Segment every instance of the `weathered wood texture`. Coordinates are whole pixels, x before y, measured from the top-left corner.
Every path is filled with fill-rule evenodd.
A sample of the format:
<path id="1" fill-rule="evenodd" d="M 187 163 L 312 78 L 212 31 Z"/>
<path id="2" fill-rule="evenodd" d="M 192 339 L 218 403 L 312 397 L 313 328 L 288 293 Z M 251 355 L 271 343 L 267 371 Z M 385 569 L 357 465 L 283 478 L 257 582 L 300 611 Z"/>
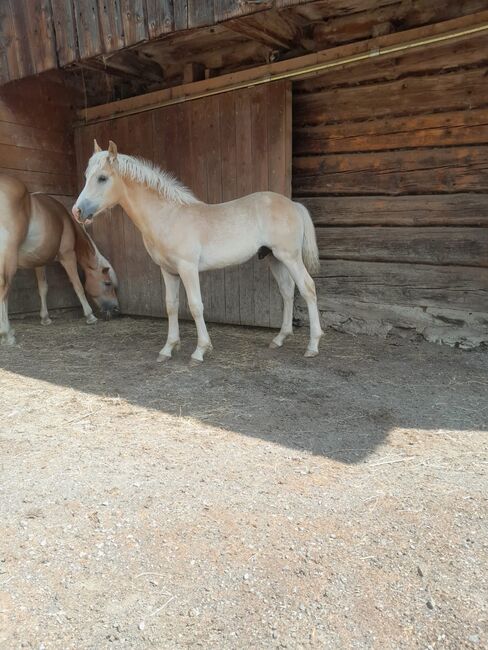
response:
<path id="1" fill-rule="evenodd" d="M 321 309 L 326 323 L 353 332 L 368 331 L 384 333 L 395 327 L 418 330 L 431 339 L 470 346 L 488 338 L 488 111 L 488 93 L 486 87 L 488 39 L 475 36 L 464 43 L 435 46 L 421 53 L 411 52 L 387 61 L 366 61 L 345 72 L 335 71 L 294 84 L 294 123 L 293 194 L 308 207 L 316 224 L 322 267 L 318 282 Z"/>
<path id="2" fill-rule="evenodd" d="M 0 0 L 0 83 L 13 80 L 87 59 L 103 54 L 110 54 L 119 50 L 172 32 L 214 25 L 225 20 L 284 5 L 281 1 L 261 3 L 243 2 L 235 0 L 121 0 L 117 3 L 100 0 Z M 298 0 L 286 4 L 300 4 Z"/>
<path id="3" fill-rule="evenodd" d="M 93 137 L 106 147 L 109 137 L 115 141 L 122 152 L 146 157 L 176 175 L 202 199 L 211 203 L 230 200 L 255 191 L 270 189 L 290 196 L 291 189 L 291 87 L 286 81 L 144 112 L 140 114 L 77 128 L 75 134 L 79 178 L 81 183 L 84 170 L 93 148 Z M 270 275 L 266 261 L 254 259 L 238 267 L 201 274 L 202 291 L 206 317 L 210 321 L 265 326 L 278 326 L 281 318 L 281 300 Z M 126 314 L 163 316 L 163 289 L 159 270 L 146 252 L 140 234 L 120 209 L 116 209 L 94 221 L 94 238 L 107 252 L 119 276 L 121 308 Z M 181 316 L 190 318 L 188 307 L 182 303 Z"/>
<path id="4" fill-rule="evenodd" d="M 72 92 L 58 80 L 45 76 L 21 80 L 0 88 L 0 172 L 15 176 L 24 182 L 30 191 L 48 192 L 65 203 L 72 203 L 76 187 L 76 171 L 73 141 L 71 127 L 74 112 L 71 104 Z M 10 314 L 31 312 L 40 309 L 40 304 L 34 272 L 25 270 L 17 273 L 9 300 Z M 48 281 L 49 285 L 48 304 L 50 308 L 65 308 L 77 306 L 78 302 L 65 273 L 56 262 L 48 270 Z"/>

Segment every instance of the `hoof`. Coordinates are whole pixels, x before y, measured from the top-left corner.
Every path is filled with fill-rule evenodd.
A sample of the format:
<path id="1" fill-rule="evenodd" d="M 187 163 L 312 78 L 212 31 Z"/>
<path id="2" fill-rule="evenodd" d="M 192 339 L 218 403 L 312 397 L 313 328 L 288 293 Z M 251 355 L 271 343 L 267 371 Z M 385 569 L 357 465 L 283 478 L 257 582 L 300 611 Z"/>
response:
<path id="1" fill-rule="evenodd" d="M 189 364 L 189 367 L 200 367 L 203 362 L 203 360 L 201 360 L 191 357 Z"/>
<path id="2" fill-rule="evenodd" d="M 0 344 L 3 346 L 15 346 L 16 342 L 15 336 L 11 333 L 2 336 L 1 339 Z"/>
<path id="3" fill-rule="evenodd" d="M 280 345 L 273 340 L 273 341 L 270 342 L 269 347 L 271 349 L 278 349 L 282 347 L 282 345 Z"/>
<path id="4" fill-rule="evenodd" d="M 307 349 L 303 357 L 310 358 L 314 357 L 318 355 L 318 351 L 312 350 Z"/>
<path id="5" fill-rule="evenodd" d="M 92 324 L 96 323 L 98 319 L 93 315 L 95 314 L 91 314 L 86 317 L 86 323 L 88 324 Z"/>
<path id="6" fill-rule="evenodd" d="M 50 325 L 51 325 L 53 321 L 48 317 L 41 319 L 41 324 L 45 326 Z"/>
<path id="7" fill-rule="evenodd" d="M 161 353 L 158 355 L 157 362 L 160 363 L 165 362 L 171 359 L 172 358 L 170 355 L 162 354 Z"/>

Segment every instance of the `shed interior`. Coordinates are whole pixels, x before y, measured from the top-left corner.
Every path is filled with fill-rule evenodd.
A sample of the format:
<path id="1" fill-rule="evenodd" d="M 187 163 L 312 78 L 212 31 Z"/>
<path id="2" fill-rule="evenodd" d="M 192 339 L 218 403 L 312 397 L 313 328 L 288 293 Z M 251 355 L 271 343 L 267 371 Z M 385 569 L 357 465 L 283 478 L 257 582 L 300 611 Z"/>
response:
<path id="1" fill-rule="evenodd" d="M 316 224 L 322 265 L 317 284 L 323 323 L 349 332 L 421 334 L 430 340 L 469 347 L 488 342 L 488 90 L 488 1 L 482 0 L 447 2 L 420 0 L 348 0 L 244 2 L 217 0 L 208 3 L 138 0 L 110 3 L 82 0 L 0 1 L 0 170 L 23 179 L 31 191 L 46 191 L 71 206 L 79 188 L 95 132 L 105 145 L 110 136 L 124 150 L 159 162 L 182 178 L 198 195 L 212 203 L 266 187 L 287 193 L 291 181 L 292 195 L 308 207 Z M 119 273 L 125 313 L 163 315 L 161 282 L 157 268 L 149 262 L 138 233 L 116 209 L 94 226 L 94 236 Z M 210 273 L 204 282 L 209 320 L 275 326 L 279 306 L 267 273 L 253 260 L 246 269 Z M 19 272 L 10 303 L 11 313 L 35 312 L 38 302 L 33 274 Z M 72 308 L 78 303 L 61 271 L 53 266 L 49 273 L 51 307 Z M 254 85 L 255 81 L 282 75 L 290 79 Z M 238 306 L 231 301 L 237 286 L 242 293 Z M 242 157 L 239 148 L 239 131 L 242 145 L 253 143 Z M 210 92 L 216 95 L 180 102 Z M 297 300 L 297 316 L 304 312 Z M 312 73 L 311 64 L 323 66 Z"/>

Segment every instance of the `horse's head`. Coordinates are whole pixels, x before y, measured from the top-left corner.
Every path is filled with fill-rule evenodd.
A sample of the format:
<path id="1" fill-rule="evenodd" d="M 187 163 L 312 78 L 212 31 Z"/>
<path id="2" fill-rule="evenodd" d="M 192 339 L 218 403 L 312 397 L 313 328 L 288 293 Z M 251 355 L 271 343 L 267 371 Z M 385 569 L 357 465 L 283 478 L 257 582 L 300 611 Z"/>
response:
<path id="1" fill-rule="evenodd" d="M 123 189 L 123 184 L 117 172 L 117 146 L 110 140 L 107 152 L 102 150 L 94 139 L 94 152 L 89 161 L 85 174 L 85 185 L 72 210 L 73 215 L 77 221 L 87 224 L 91 223 L 93 217 L 103 211 L 112 207 L 118 203 Z"/>
<path id="2" fill-rule="evenodd" d="M 113 268 L 105 258 L 101 256 L 96 267 L 85 267 L 85 291 L 95 303 L 100 311 L 103 317 L 107 320 L 120 313 L 119 303 L 116 292 L 118 284 L 117 277 Z"/>

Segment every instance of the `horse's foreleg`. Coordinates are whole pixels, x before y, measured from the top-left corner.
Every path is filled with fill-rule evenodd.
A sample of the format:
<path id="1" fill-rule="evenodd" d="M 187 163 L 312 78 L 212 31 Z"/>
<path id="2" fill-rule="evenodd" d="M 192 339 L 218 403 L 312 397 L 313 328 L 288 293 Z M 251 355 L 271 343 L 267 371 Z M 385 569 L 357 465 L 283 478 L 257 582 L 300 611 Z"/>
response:
<path id="1" fill-rule="evenodd" d="M 74 251 L 69 251 L 59 256 L 59 259 L 67 274 L 78 298 L 82 307 L 86 322 L 89 324 L 95 323 L 97 319 L 94 315 L 91 307 L 88 302 L 82 285 L 78 273 L 76 257 Z"/>
<path id="2" fill-rule="evenodd" d="M 184 264 L 178 270 L 186 291 L 189 307 L 196 325 L 198 337 L 197 347 L 191 356 L 193 361 L 202 362 L 205 352 L 212 349 L 211 343 L 203 316 L 203 305 L 201 295 L 198 268 L 192 265 Z"/>
<path id="3" fill-rule="evenodd" d="M 14 331 L 10 326 L 8 315 L 8 295 L 11 283 L 17 268 L 17 260 L 16 255 L 0 255 L 0 341 L 2 345 L 15 345 L 15 340 Z"/>
<path id="4" fill-rule="evenodd" d="M 270 344 L 270 348 L 277 348 L 281 347 L 288 336 L 293 334 L 293 327 L 292 323 L 293 315 L 293 304 L 295 288 L 295 283 L 285 265 L 273 256 L 270 257 L 270 269 L 277 283 L 283 299 L 283 317 L 281 330 L 277 336 L 276 335 Z"/>
<path id="5" fill-rule="evenodd" d="M 43 265 L 42 267 L 36 267 L 35 269 L 38 287 L 41 303 L 40 317 L 42 325 L 48 325 L 52 323 L 52 321 L 49 316 L 47 305 L 47 298 L 48 286 L 46 278 L 46 269 Z"/>
<path id="6" fill-rule="evenodd" d="M 285 256 L 282 260 L 296 284 L 307 305 L 309 315 L 310 327 L 310 339 L 308 347 L 305 353 L 305 357 L 312 357 L 318 355 L 318 344 L 323 333 L 321 328 L 316 295 L 315 284 L 308 272 L 301 258 L 291 259 Z"/>
<path id="7" fill-rule="evenodd" d="M 168 320 L 168 332 L 166 344 L 161 350 L 158 357 L 158 361 L 164 361 L 171 358 L 173 349 L 178 349 L 180 344 L 178 316 L 179 302 L 179 295 L 180 277 L 171 274 L 162 269 L 161 270 L 164 281 L 166 296 L 166 308 Z"/>

